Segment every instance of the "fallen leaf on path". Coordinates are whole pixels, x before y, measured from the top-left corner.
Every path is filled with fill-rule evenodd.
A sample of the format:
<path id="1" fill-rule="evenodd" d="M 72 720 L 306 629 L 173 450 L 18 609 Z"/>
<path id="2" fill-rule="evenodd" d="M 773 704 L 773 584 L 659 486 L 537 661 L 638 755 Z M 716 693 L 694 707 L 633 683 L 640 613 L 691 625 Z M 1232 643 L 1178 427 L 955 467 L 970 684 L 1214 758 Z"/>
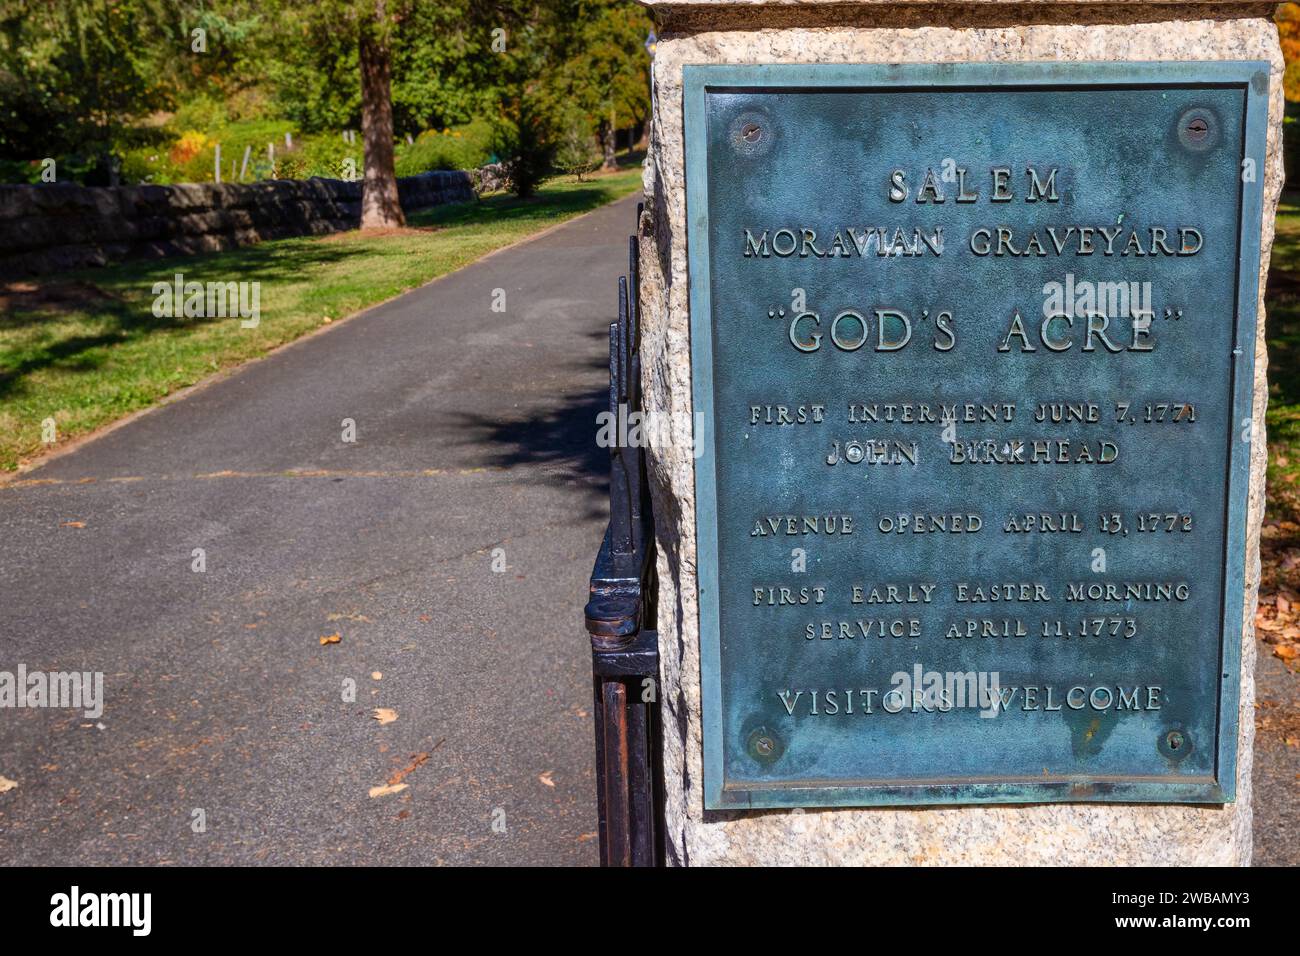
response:
<path id="1" fill-rule="evenodd" d="M 539 781 L 545 786 L 554 788 L 555 782 L 551 779 L 554 771 L 547 771 L 538 776 Z"/>
<path id="2" fill-rule="evenodd" d="M 416 769 L 429 759 L 429 752 L 421 752 L 421 753 L 413 755 L 411 764 L 397 771 L 388 778 L 387 782 L 390 786 L 399 784 L 410 773 Z"/>
<path id="3" fill-rule="evenodd" d="M 394 722 L 399 718 L 396 710 L 391 708 L 375 708 L 372 717 L 382 725 L 385 725 Z"/>
<path id="4" fill-rule="evenodd" d="M 338 632 L 327 636 L 321 636 L 319 639 L 320 645 L 324 646 L 325 645 L 336 644 L 341 642 L 341 636 Z"/>
<path id="5" fill-rule="evenodd" d="M 4 793 L 17 787 L 18 785 L 17 781 L 12 780 L 0 775 L 0 793 Z"/>
<path id="6" fill-rule="evenodd" d="M 61 527 L 78 528 L 83 528 L 87 526 L 84 521 L 65 521 L 60 524 Z"/>
<path id="7" fill-rule="evenodd" d="M 403 783 L 393 785 L 391 784 L 372 787 L 369 791 L 369 797 L 374 798 L 389 795 L 400 792 L 408 788 L 408 784 Z"/>

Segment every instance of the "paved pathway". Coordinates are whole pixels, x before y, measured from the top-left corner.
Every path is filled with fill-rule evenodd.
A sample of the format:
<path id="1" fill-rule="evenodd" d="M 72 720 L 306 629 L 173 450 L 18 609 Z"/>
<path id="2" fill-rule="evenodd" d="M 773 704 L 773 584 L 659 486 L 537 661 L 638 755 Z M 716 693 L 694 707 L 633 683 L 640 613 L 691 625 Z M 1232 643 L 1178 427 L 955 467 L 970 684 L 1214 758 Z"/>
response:
<path id="1" fill-rule="evenodd" d="M 589 658 L 580 621 L 586 583 L 603 528 L 606 463 L 592 445 L 606 372 L 607 331 L 637 200 L 628 198 L 485 260 L 285 350 L 44 465 L 0 493 L 0 670 L 104 671 L 107 705 L 98 721 L 64 710 L 0 710 L 0 774 L 20 784 L 0 798 L 0 861 L 19 863 L 593 863 L 597 860 Z M 368 793 L 392 779 L 409 786 L 386 797 Z M 344 418 L 356 421 L 356 443 L 342 442 Z M 397 721 L 381 726 L 373 708 L 395 709 Z M 206 572 L 192 571 L 194 548 L 206 551 Z M 506 311 L 492 312 L 494 289 L 505 289 Z M 356 682 L 356 702 L 344 702 L 344 679 Z"/>

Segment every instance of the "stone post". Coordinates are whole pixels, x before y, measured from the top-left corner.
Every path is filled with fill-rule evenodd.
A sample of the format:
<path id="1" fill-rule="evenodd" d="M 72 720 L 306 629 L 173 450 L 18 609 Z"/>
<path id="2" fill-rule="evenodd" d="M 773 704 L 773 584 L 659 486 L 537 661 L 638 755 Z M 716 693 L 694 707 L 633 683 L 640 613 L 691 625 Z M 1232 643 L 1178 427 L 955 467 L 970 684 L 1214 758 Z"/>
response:
<path id="1" fill-rule="evenodd" d="M 678 865 L 739 864 L 1247 865 L 1251 854 L 1251 762 L 1254 722 L 1254 615 L 1258 577 L 1258 533 L 1264 504 L 1266 369 L 1263 290 L 1282 175 L 1283 62 L 1271 4 L 1097 2 L 1049 3 L 997 0 L 978 2 L 766 2 L 762 0 L 641 0 L 654 12 L 658 42 L 653 61 L 653 120 L 644 180 L 646 206 L 640 221 L 642 356 L 645 410 L 670 426 L 656 437 L 649 464 L 657 532 L 668 861 Z M 1229 802 L 1098 801 L 1091 782 L 1073 799 L 922 803 L 907 798 L 890 805 L 789 806 L 754 809 L 707 809 L 697 539 L 696 470 L 691 433 L 701 430 L 693 403 L 691 250 L 688 246 L 685 66 L 699 64 L 894 64 L 1141 63 L 1261 60 L 1266 78 L 1266 151 L 1257 169 L 1262 225 L 1256 275 L 1239 277 L 1257 295 L 1251 422 L 1233 424 L 1253 431 L 1242 460 L 1244 524 L 1227 542 L 1228 561 L 1242 567 L 1242 582 L 1224 589 L 1239 631 L 1225 635 L 1227 661 L 1240 656 L 1228 698 L 1236 702 L 1236 718 L 1223 723 L 1235 736 L 1235 784 Z M 949 229 L 949 255 L 968 255 L 966 233 Z M 844 185 L 834 170 L 811 171 L 831 194 Z M 869 527 L 857 545 L 867 551 L 891 546 Z M 1001 513 L 988 513 L 984 533 L 995 540 Z M 908 167 L 908 186 L 915 191 L 924 170 Z M 1020 214 L 994 210 L 990 224 Z M 771 303 L 747 302 L 737 307 L 766 310 Z M 1025 404 L 1051 396 L 1024 394 Z M 921 647 L 941 646 L 938 633 Z M 809 295 L 817 282 L 809 264 Z M 806 617 L 836 617 L 830 609 Z M 917 162 L 900 154 L 900 166 Z"/>

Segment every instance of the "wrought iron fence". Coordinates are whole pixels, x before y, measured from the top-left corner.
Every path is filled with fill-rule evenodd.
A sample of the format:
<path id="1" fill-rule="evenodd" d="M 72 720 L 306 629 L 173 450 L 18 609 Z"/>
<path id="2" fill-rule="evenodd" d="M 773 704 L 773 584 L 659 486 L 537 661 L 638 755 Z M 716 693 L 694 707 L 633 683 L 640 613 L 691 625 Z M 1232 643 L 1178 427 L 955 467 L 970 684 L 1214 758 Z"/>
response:
<path id="1" fill-rule="evenodd" d="M 615 426 L 610 447 L 610 519 L 591 577 L 585 616 L 592 650 L 599 826 L 602 866 L 655 866 L 663 863 L 661 739 L 657 634 L 654 628 L 656 599 L 653 523 L 643 443 L 627 443 L 627 430 Z M 618 319 L 609 329 L 610 380 L 609 407 L 614 423 L 641 409 L 638 309 L 639 299 L 638 238 L 629 239 L 629 275 L 619 279 Z"/>

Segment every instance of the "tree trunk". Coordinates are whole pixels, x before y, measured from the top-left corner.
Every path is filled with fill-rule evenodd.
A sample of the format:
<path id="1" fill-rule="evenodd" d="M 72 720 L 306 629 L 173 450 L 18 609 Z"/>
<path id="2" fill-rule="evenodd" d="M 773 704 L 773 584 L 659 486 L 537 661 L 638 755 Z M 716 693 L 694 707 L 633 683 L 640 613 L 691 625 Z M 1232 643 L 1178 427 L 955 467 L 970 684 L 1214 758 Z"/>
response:
<path id="1" fill-rule="evenodd" d="M 616 154 L 616 118 L 614 109 L 611 105 L 609 121 L 602 122 L 603 130 L 603 146 L 604 156 L 602 170 L 611 171 L 617 169 Z"/>
<path id="2" fill-rule="evenodd" d="M 391 52 L 382 26 L 363 22 L 360 26 L 359 50 L 362 96 L 362 121 L 364 160 L 361 212 L 361 229 L 402 227 L 405 223 L 400 203 L 395 172 L 391 91 Z M 383 21 L 384 5 L 381 1 L 378 5 L 377 19 Z"/>

